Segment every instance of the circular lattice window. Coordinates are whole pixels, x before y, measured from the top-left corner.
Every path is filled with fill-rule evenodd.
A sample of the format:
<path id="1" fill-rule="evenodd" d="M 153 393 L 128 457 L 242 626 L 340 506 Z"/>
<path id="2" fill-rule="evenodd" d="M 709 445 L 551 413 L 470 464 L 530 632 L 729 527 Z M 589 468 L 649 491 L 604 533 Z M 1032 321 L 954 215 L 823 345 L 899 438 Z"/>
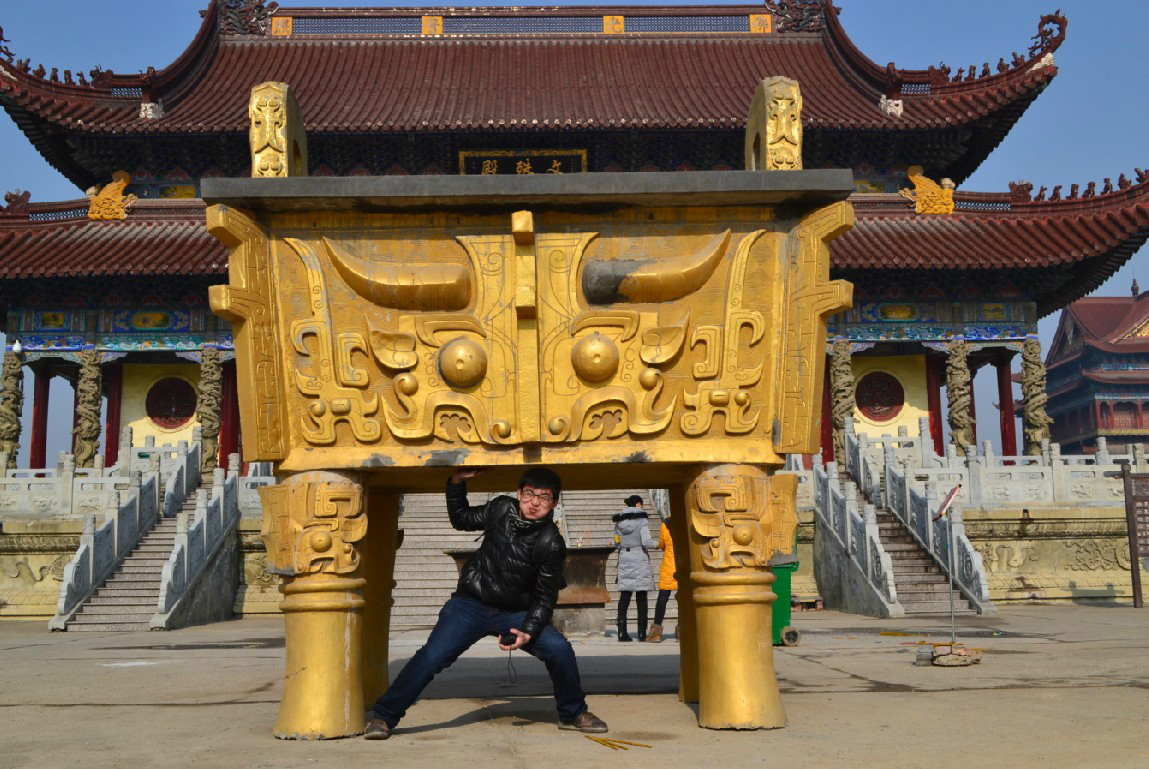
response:
<path id="1" fill-rule="evenodd" d="M 905 405 L 905 394 L 901 383 L 892 375 L 882 372 L 869 372 L 858 381 L 855 393 L 857 407 L 865 417 L 875 422 L 887 422 L 896 418 Z"/>
<path id="2" fill-rule="evenodd" d="M 154 383 L 147 393 L 145 406 L 148 418 L 159 427 L 166 429 L 176 429 L 185 425 L 194 417 L 197 403 L 197 395 L 193 386 L 185 380 L 177 377 L 166 377 Z"/>

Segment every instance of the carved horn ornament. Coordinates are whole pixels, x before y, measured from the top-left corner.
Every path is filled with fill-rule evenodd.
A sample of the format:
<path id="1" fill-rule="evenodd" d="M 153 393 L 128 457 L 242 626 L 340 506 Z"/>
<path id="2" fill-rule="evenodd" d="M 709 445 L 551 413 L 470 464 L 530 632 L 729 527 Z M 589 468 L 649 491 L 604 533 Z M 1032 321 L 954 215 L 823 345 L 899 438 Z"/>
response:
<path id="1" fill-rule="evenodd" d="M 582 278 L 583 292 L 591 304 L 609 304 L 619 302 L 642 303 L 666 302 L 682 298 L 696 291 L 704 285 L 714 272 L 728 248 L 732 231 L 727 230 L 699 251 L 680 255 L 671 258 L 648 261 L 626 260 L 603 260 L 587 262 Z"/>
<path id="2" fill-rule="evenodd" d="M 442 311 L 459 310 L 468 306 L 471 296 L 471 275 L 468 267 L 457 264 L 427 264 L 421 265 L 376 263 L 357 257 L 346 247 L 328 238 L 323 238 L 326 249 L 337 272 L 356 293 L 381 306 L 403 310 L 437 310 Z"/>

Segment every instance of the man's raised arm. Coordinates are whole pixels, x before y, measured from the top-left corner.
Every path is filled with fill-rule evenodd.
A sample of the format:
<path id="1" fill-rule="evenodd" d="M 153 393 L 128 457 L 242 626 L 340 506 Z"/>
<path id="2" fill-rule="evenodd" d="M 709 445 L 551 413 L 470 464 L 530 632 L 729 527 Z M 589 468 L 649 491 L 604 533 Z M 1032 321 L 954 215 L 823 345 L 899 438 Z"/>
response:
<path id="1" fill-rule="evenodd" d="M 487 529 L 487 525 L 490 503 L 474 506 L 468 506 L 466 481 L 482 472 L 481 470 L 470 469 L 456 471 L 448 481 L 446 488 L 446 499 L 449 518 L 454 529 L 464 531 L 479 531 Z"/>

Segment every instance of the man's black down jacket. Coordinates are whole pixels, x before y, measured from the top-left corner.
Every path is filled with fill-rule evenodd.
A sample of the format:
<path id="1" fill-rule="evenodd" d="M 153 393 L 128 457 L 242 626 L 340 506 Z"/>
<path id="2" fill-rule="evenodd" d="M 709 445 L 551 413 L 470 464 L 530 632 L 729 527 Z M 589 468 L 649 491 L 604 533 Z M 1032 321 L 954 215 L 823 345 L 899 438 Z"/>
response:
<path id="1" fill-rule="evenodd" d="M 552 516 L 531 522 L 519 515 L 518 500 L 508 496 L 498 496 L 481 506 L 468 506 L 465 485 L 448 482 L 446 490 L 447 508 L 452 525 L 456 530 L 485 532 L 484 542 L 461 574 L 456 593 L 496 608 L 511 611 L 526 610 L 526 618 L 519 629 L 536 639 L 550 621 L 560 589 L 565 552 L 565 541 L 555 532 L 549 538 L 549 544 L 543 552 L 536 553 L 536 543 L 546 527 L 554 527 Z"/>

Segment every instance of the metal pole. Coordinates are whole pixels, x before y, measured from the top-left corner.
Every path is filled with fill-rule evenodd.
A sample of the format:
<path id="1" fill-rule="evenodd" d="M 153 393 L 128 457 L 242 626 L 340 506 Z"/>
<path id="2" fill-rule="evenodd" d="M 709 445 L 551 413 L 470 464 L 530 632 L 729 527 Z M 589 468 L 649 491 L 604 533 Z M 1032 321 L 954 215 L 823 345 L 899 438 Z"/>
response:
<path id="1" fill-rule="evenodd" d="M 954 599 L 954 593 L 956 589 L 956 582 L 953 565 L 954 540 L 952 520 L 947 520 L 949 528 L 948 539 L 949 545 L 948 550 L 949 588 L 949 597 L 951 620 L 951 645 L 956 643 L 956 621 Z M 932 520 L 936 522 L 945 516 L 956 497 L 962 487 L 960 483 L 949 492 Z"/>
<path id="2" fill-rule="evenodd" d="M 956 581 L 954 575 L 954 527 L 952 522 L 952 518 L 946 520 L 949 531 L 949 544 L 948 551 L 950 585 L 949 598 L 951 621 L 951 646 L 956 644 L 956 620 L 954 594 L 956 587 Z"/>
<path id="3" fill-rule="evenodd" d="M 1122 473 L 1126 506 L 1127 532 L 1130 554 L 1130 566 L 1134 608 L 1140 608 L 1144 606 L 1140 573 L 1140 555 L 1137 531 L 1136 501 L 1134 497 L 1130 464 L 1122 464 Z"/>

